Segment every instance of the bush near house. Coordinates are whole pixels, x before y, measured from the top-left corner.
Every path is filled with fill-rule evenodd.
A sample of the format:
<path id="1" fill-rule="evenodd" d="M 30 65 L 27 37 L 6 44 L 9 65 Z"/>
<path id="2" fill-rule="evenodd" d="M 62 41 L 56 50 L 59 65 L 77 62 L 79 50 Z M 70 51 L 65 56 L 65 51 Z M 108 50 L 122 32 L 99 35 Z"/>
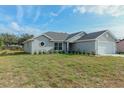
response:
<path id="1" fill-rule="evenodd" d="M 124 54 L 124 52 L 118 52 L 118 54 Z"/>

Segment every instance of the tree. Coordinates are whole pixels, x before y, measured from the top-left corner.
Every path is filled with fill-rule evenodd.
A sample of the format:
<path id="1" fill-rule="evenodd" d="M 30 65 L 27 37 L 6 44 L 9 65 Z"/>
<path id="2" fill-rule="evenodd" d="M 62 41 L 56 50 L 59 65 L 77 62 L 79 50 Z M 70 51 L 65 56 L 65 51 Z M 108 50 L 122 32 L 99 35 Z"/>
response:
<path id="1" fill-rule="evenodd" d="M 0 46 L 1 48 L 4 44 L 2 40 L 0 40 Z"/>
<path id="2" fill-rule="evenodd" d="M 35 36 L 27 34 L 23 34 L 19 37 L 18 42 L 18 44 L 21 45 L 23 45 L 23 42 L 34 37 Z"/>
<path id="3" fill-rule="evenodd" d="M 18 37 L 15 35 L 13 34 L 3 33 L 1 34 L 0 35 L 0 40 L 6 45 L 17 44 L 18 42 Z"/>

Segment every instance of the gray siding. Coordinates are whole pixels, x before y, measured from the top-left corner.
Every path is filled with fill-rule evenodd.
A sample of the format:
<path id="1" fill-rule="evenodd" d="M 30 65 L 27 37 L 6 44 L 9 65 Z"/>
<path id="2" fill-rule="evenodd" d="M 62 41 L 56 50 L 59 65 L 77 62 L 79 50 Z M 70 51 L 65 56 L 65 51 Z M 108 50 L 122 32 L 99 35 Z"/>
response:
<path id="1" fill-rule="evenodd" d="M 54 50 L 54 43 L 56 42 L 50 41 L 50 39 L 45 36 L 41 35 L 41 36 L 34 39 L 33 41 L 25 43 L 24 46 L 24 51 L 30 53 L 34 54 L 32 53 L 36 52 L 37 53 L 45 51 L 46 52 L 52 50 Z M 62 42 L 62 49 L 65 50 L 66 50 L 66 43 Z M 43 42 L 46 44 L 43 46 L 41 46 L 40 43 Z"/>
<path id="2" fill-rule="evenodd" d="M 24 44 L 24 51 L 28 53 L 31 53 L 32 49 L 32 42 L 31 41 Z"/>
<path id="3" fill-rule="evenodd" d="M 43 51 L 47 51 L 55 49 L 54 48 L 54 42 L 51 42 L 50 39 L 49 39 L 46 37 L 42 35 L 42 36 L 39 37 L 34 40 L 32 46 L 32 53 L 41 51 L 42 52 Z M 43 46 L 40 45 L 41 42 L 44 42 L 45 45 Z"/>
<path id="4" fill-rule="evenodd" d="M 99 37 L 98 38 L 97 40 L 100 41 L 104 41 L 115 42 L 115 41 L 109 33 L 107 33 L 109 32 L 105 33 Z"/>
<path id="5" fill-rule="evenodd" d="M 89 52 L 95 52 L 95 41 L 81 41 L 83 42 L 78 42 L 73 44 L 73 50 L 75 51 L 79 51 L 84 52 L 82 51 Z"/>
<path id="6" fill-rule="evenodd" d="M 99 37 L 97 38 L 96 43 L 96 53 L 99 54 L 101 54 L 97 51 L 99 51 L 99 47 L 105 45 L 106 44 L 110 44 L 110 47 L 114 49 L 115 50 L 114 53 L 115 53 L 117 49 L 116 48 L 116 42 L 112 36 L 107 32 L 108 33 L 105 33 Z"/>

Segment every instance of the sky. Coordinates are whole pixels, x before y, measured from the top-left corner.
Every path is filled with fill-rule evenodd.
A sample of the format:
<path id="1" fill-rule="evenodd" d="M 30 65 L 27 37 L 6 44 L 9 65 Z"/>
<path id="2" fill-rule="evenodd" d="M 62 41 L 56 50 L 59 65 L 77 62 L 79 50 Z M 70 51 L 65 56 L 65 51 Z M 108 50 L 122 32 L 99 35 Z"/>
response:
<path id="1" fill-rule="evenodd" d="M 109 5 L 101 6 L 96 5 L 74 6 L 65 6 L 57 5 L 59 6 L 53 5 L 45 5 L 37 6 L 39 5 L 33 6 L 35 5 L 31 6 L 27 5 L 28 6 L 15 6 L 9 5 L 11 6 L 5 6 L 1 5 L 0 8 L 0 33 L 8 33 L 13 34 L 20 35 L 24 33 L 32 34 L 36 36 L 48 31 L 73 33 L 80 31 L 84 31 L 87 33 L 99 31 L 104 30 L 109 30 L 118 38 L 124 38 L 124 6 L 107 6 Z"/>

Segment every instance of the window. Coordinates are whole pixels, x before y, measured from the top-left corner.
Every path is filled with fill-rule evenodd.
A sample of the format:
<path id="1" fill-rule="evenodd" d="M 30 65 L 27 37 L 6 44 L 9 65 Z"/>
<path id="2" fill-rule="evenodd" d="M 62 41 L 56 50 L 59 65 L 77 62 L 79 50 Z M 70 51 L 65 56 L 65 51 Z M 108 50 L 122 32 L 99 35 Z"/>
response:
<path id="1" fill-rule="evenodd" d="M 62 50 L 62 43 L 54 43 L 54 49 L 57 50 Z"/>
<path id="2" fill-rule="evenodd" d="M 40 45 L 43 46 L 44 46 L 44 42 L 41 42 Z"/>
<path id="3" fill-rule="evenodd" d="M 56 47 L 53 49 L 58 50 L 58 43 L 55 43 L 54 47 Z"/>
<path id="4" fill-rule="evenodd" d="M 59 50 L 62 50 L 62 43 L 59 43 Z"/>

